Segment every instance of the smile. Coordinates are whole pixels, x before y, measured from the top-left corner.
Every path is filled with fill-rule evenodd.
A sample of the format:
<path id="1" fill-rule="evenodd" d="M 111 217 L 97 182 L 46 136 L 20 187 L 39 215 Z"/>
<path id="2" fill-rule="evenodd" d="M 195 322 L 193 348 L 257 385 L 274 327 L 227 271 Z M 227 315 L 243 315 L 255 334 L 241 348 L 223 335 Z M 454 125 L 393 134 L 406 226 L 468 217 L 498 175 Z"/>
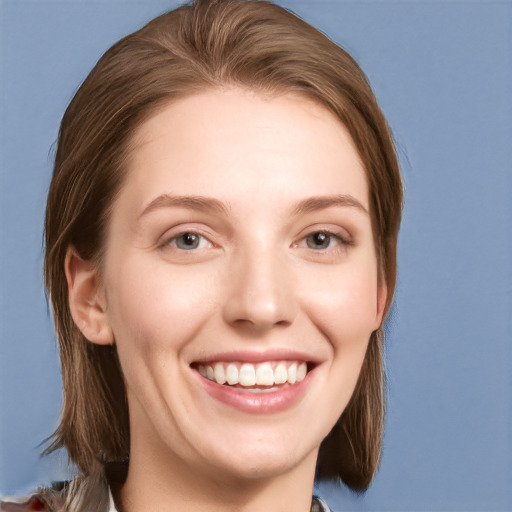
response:
<path id="1" fill-rule="evenodd" d="M 197 371 L 204 377 L 209 380 L 218 384 L 243 388 L 253 392 L 264 391 L 272 391 L 278 388 L 274 387 L 286 384 L 294 384 L 303 381 L 307 374 L 308 370 L 308 366 L 306 362 L 302 361 L 267 361 L 256 364 L 237 362 L 218 362 L 207 364 L 197 364 Z"/>
<path id="2" fill-rule="evenodd" d="M 192 376 L 198 384 L 198 388 L 215 400 L 244 413 L 263 415 L 278 413 L 298 405 L 308 395 L 308 391 L 312 386 L 322 362 L 309 354 L 303 354 L 284 349 L 274 349 L 276 350 L 227 352 L 223 354 L 217 354 L 208 359 L 198 360 L 191 363 Z"/>

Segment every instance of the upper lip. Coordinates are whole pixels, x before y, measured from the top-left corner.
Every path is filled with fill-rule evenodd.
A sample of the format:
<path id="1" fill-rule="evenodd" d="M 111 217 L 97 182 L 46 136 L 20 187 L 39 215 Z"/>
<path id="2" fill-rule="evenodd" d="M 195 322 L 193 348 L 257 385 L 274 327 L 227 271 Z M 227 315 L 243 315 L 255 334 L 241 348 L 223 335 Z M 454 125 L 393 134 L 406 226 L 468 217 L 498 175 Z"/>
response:
<path id="1" fill-rule="evenodd" d="M 315 364 L 321 362 L 318 358 L 309 353 L 298 351 L 294 349 L 280 348 L 276 349 L 246 350 L 237 350 L 221 352 L 212 354 L 193 361 L 191 364 L 204 364 L 217 361 L 228 362 L 242 362 L 255 363 L 269 361 L 280 361 L 284 360 L 303 361 Z"/>

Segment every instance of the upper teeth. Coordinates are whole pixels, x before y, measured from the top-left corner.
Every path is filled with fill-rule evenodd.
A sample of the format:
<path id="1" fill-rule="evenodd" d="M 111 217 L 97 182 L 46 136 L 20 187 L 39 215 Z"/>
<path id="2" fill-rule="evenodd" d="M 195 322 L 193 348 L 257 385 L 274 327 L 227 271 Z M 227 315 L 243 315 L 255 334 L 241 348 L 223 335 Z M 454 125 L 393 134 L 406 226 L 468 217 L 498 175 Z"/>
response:
<path id="1" fill-rule="evenodd" d="M 255 365 L 250 363 L 219 363 L 213 364 L 202 364 L 198 365 L 198 370 L 202 376 L 219 384 L 239 385 L 247 387 L 254 386 L 272 386 L 278 384 L 283 384 L 287 382 L 291 384 L 302 381 L 305 377 L 307 373 L 307 362 L 279 362 L 277 363 L 265 362 Z"/>

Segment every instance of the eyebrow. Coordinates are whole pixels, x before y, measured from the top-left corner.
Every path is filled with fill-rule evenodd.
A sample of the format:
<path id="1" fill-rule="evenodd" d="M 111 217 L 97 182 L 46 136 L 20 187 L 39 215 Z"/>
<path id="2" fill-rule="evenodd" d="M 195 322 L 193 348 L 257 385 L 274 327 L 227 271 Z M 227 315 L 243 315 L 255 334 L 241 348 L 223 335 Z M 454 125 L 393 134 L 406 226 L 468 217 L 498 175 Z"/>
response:
<path id="1" fill-rule="evenodd" d="M 228 209 L 224 203 L 216 199 L 202 196 L 174 196 L 170 194 L 162 194 L 151 201 L 144 209 L 140 215 L 139 218 L 143 217 L 149 213 L 162 208 L 179 207 L 207 212 L 213 212 L 226 214 L 228 213 Z"/>
<path id="2" fill-rule="evenodd" d="M 214 212 L 224 214 L 229 214 L 229 208 L 222 202 L 216 199 L 202 196 L 174 196 L 170 194 L 162 194 L 151 201 L 144 209 L 138 218 L 143 217 L 151 212 L 162 208 L 177 207 L 208 212 Z M 368 215 L 368 211 L 363 204 L 351 195 L 330 195 L 328 196 L 316 196 L 300 201 L 296 206 L 294 210 L 295 215 L 312 212 L 333 207 L 351 207 L 359 210 Z"/>
<path id="3" fill-rule="evenodd" d="M 308 213 L 332 207 L 350 207 L 355 208 L 367 214 L 368 214 L 367 208 L 359 201 L 354 197 L 350 195 L 330 195 L 328 196 L 322 196 L 312 197 L 299 202 L 295 209 L 295 215 L 299 214 Z"/>

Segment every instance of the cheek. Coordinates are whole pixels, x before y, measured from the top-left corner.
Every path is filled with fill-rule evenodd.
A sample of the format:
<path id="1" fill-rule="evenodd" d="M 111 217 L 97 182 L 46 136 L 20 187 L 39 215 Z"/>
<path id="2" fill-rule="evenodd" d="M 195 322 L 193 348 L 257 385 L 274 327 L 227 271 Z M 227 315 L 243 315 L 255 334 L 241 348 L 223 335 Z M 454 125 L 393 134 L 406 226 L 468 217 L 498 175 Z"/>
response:
<path id="1" fill-rule="evenodd" d="M 111 280 L 116 285 L 110 287 L 108 297 L 109 316 L 116 341 L 121 351 L 142 352 L 145 356 L 170 350 L 179 351 L 199 331 L 214 309 L 216 301 L 215 292 L 216 287 L 215 278 L 211 271 L 205 275 L 199 270 L 188 267 L 177 268 L 166 264 L 152 265 L 150 269 L 143 261 L 129 261 L 118 269 Z"/>
<path id="2" fill-rule="evenodd" d="M 358 271 L 352 267 L 349 272 L 340 272 L 323 281 L 324 285 L 308 295 L 308 310 L 312 321 L 321 332 L 330 345 L 331 356 L 325 376 L 324 389 L 331 391 L 325 393 L 321 409 L 329 412 L 329 429 L 337 421 L 351 398 L 359 377 L 371 334 L 375 328 L 375 320 L 377 313 L 377 276 L 373 266 Z"/>
<path id="3" fill-rule="evenodd" d="M 364 350 L 371 334 L 375 329 L 377 314 L 377 274 L 374 266 L 368 265 L 361 268 L 348 267 L 335 272 L 316 282 L 323 284 L 304 296 L 309 306 L 307 306 L 313 321 L 330 341 L 334 350 L 343 349 Z"/>

